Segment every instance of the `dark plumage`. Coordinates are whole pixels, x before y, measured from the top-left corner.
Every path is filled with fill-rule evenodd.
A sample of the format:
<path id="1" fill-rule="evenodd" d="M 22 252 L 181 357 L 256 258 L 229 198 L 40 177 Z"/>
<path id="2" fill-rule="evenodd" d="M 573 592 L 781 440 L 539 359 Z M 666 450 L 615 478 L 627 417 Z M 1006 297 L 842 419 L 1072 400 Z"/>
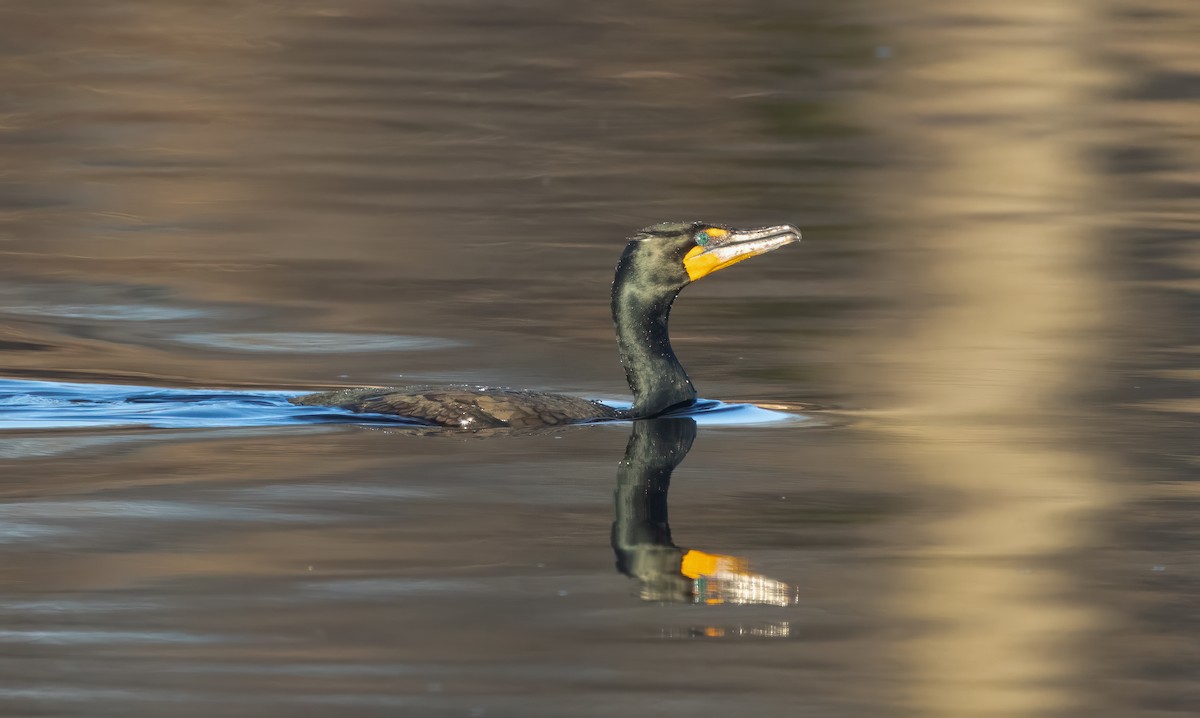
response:
<path id="1" fill-rule="evenodd" d="M 685 223 L 663 223 L 645 228 L 630 240 L 618 263 L 612 289 L 612 308 L 620 356 L 635 401 L 628 411 L 572 396 L 502 388 L 458 386 L 422 386 L 348 389 L 305 395 L 291 400 L 294 404 L 338 407 L 361 413 L 388 414 L 415 419 L 429 424 L 469 429 L 508 427 L 525 429 L 606 420 L 648 418 L 695 402 L 696 391 L 670 346 L 667 324 L 672 303 L 682 288 L 692 281 L 754 255 L 761 254 L 800 239 L 800 232 L 788 224 L 743 231 L 699 222 Z"/>
<path id="2" fill-rule="evenodd" d="M 398 387 L 345 389 L 306 395 L 292 400 L 294 404 L 336 406 L 362 413 L 388 414 L 414 418 L 437 425 L 468 429 L 506 427 L 525 429 L 618 418 L 620 411 L 600 403 L 572 396 L 502 388 L 459 386 L 407 386 Z"/>

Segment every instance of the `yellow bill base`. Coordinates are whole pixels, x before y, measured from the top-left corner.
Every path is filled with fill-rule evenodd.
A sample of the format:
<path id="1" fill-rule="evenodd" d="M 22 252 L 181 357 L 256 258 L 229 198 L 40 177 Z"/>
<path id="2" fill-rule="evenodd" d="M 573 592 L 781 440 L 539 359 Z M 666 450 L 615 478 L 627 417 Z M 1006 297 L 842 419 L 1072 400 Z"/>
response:
<path id="1" fill-rule="evenodd" d="M 749 258 L 757 253 L 747 253 L 723 259 L 721 254 L 713 252 L 707 252 L 703 247 L 695 247 L 686 254 L 683 262 L 686 270 L 691 280 L 695 281 L 713 272 Z"/>

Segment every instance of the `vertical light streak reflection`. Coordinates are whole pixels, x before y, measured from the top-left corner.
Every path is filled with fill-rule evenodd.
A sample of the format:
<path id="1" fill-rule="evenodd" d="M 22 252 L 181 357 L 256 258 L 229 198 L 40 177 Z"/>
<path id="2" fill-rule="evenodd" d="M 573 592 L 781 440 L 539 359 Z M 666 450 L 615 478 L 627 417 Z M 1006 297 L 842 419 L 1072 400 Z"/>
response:
<path id="1" fill-rule="evenodd" d="M 1099 358 L 1096 337 L 1104 319 L 1104 286 L 1096 270 L 1100 248 L 1090 218 L 1103 208 L 1103 191 L 1085 167 L 1083 153 L 1090 133 L 1088 105 L 1106 78 L 1089 66 L 1084 52 L 1095 6 L 1070 1 L 1013 0 L 976 11 L 946 0 L 920 2 L 922 22 L 896 24 L 897 58 L 893 82 L 869 110 L 888 124 L 879 130 L 910 157 L 903 167 L 881 173 L 878 199 L 887 225 L 911 259 L 896 299 L 914 319 L 901 336 L 879 337 L 873 364 L 881 394 L 897 400 L 884 425 L 904 465 L 912 467 L 933 510 L 921 519 L 919 543 L 899 575 L 894 612 L 916 631 L 900 646 L 912 706 L 925 716 L 1041 715 L 1083 709 L 1089 700 L 1069 687 L 1088 672 L 1083 642 L 1105 620 L 1099 608 L 1088 606 L 1064 556 L 1089 544 L 1090 518 L 1114 500 L 1097 458 L 1078 449 L 1085 418 L 1075 397 Z"/>

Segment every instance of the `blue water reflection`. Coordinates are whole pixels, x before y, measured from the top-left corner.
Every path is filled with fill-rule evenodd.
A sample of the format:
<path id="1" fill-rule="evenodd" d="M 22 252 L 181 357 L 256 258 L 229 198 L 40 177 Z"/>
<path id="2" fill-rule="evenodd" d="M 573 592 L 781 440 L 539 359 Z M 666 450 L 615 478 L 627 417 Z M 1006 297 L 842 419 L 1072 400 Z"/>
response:
<path id="1" fill-rule="evenodd" d="M 368 423 L 379 420 L 375 417 L 347 415 L 343 412 L 299 407 L 289 404 L 287 400 L 299 392 L 260 390 L 256 391 L 175 389 L 134 386 L 7 380 L 0 380 L 0 429 L 30 429 L 104 427 L 200 428 L 213 427 L 247 427 L 349 421 L 356 423 Z"/>

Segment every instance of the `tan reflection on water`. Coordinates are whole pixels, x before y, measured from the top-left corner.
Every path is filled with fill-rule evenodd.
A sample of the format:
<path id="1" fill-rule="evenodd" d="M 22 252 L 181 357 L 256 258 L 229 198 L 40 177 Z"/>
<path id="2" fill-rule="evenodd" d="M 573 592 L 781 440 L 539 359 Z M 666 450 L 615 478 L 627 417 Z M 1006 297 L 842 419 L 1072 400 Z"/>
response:
<path id="1" fill-rule="evenodd" d="M 900 407 L 882 423 L 903 464 L 915 470 L 932 509 L 920 518 L 910 561 L 899 570 L 893 609 L 913 632 L 899 645 L 910 701 L 924 716 L 1036 715 L 1084 707 L 1071 683 L 1089 672 L 1082 638 L 1106 621 L 1099 611 L 1076 600 L 1081 591 L 1064 556 L 1089 542 L 1090 518 L 1114 499 L 1095 458 L 1077 449 L 1081 417 L 1072 398 L 1099 357 L 1097 332 L 1105 318 L 1105 290 L 1098 269 L 1100 247 L 1087 218 L 1103 204 L 1103 189 L 1082 162 L 1089 111 L 1105 81 L 1082 54 L 1093 12 L 1087 4 L 1037 1 L 994 4 L 986 14 L 972 15 L 953 2 L 924 2 L 932 20 L 898 30 L 894 85 L 871 111 L 891 123 L 883 130 L 911 159 L 903 174 L 888 174 L 878 188 L 885 226 L 914 251 L 895 292 L 908 320 L 900 333 L 874 338 L 884 392 Z M 906 57 L 904 47 L 922 48 Z"/>

